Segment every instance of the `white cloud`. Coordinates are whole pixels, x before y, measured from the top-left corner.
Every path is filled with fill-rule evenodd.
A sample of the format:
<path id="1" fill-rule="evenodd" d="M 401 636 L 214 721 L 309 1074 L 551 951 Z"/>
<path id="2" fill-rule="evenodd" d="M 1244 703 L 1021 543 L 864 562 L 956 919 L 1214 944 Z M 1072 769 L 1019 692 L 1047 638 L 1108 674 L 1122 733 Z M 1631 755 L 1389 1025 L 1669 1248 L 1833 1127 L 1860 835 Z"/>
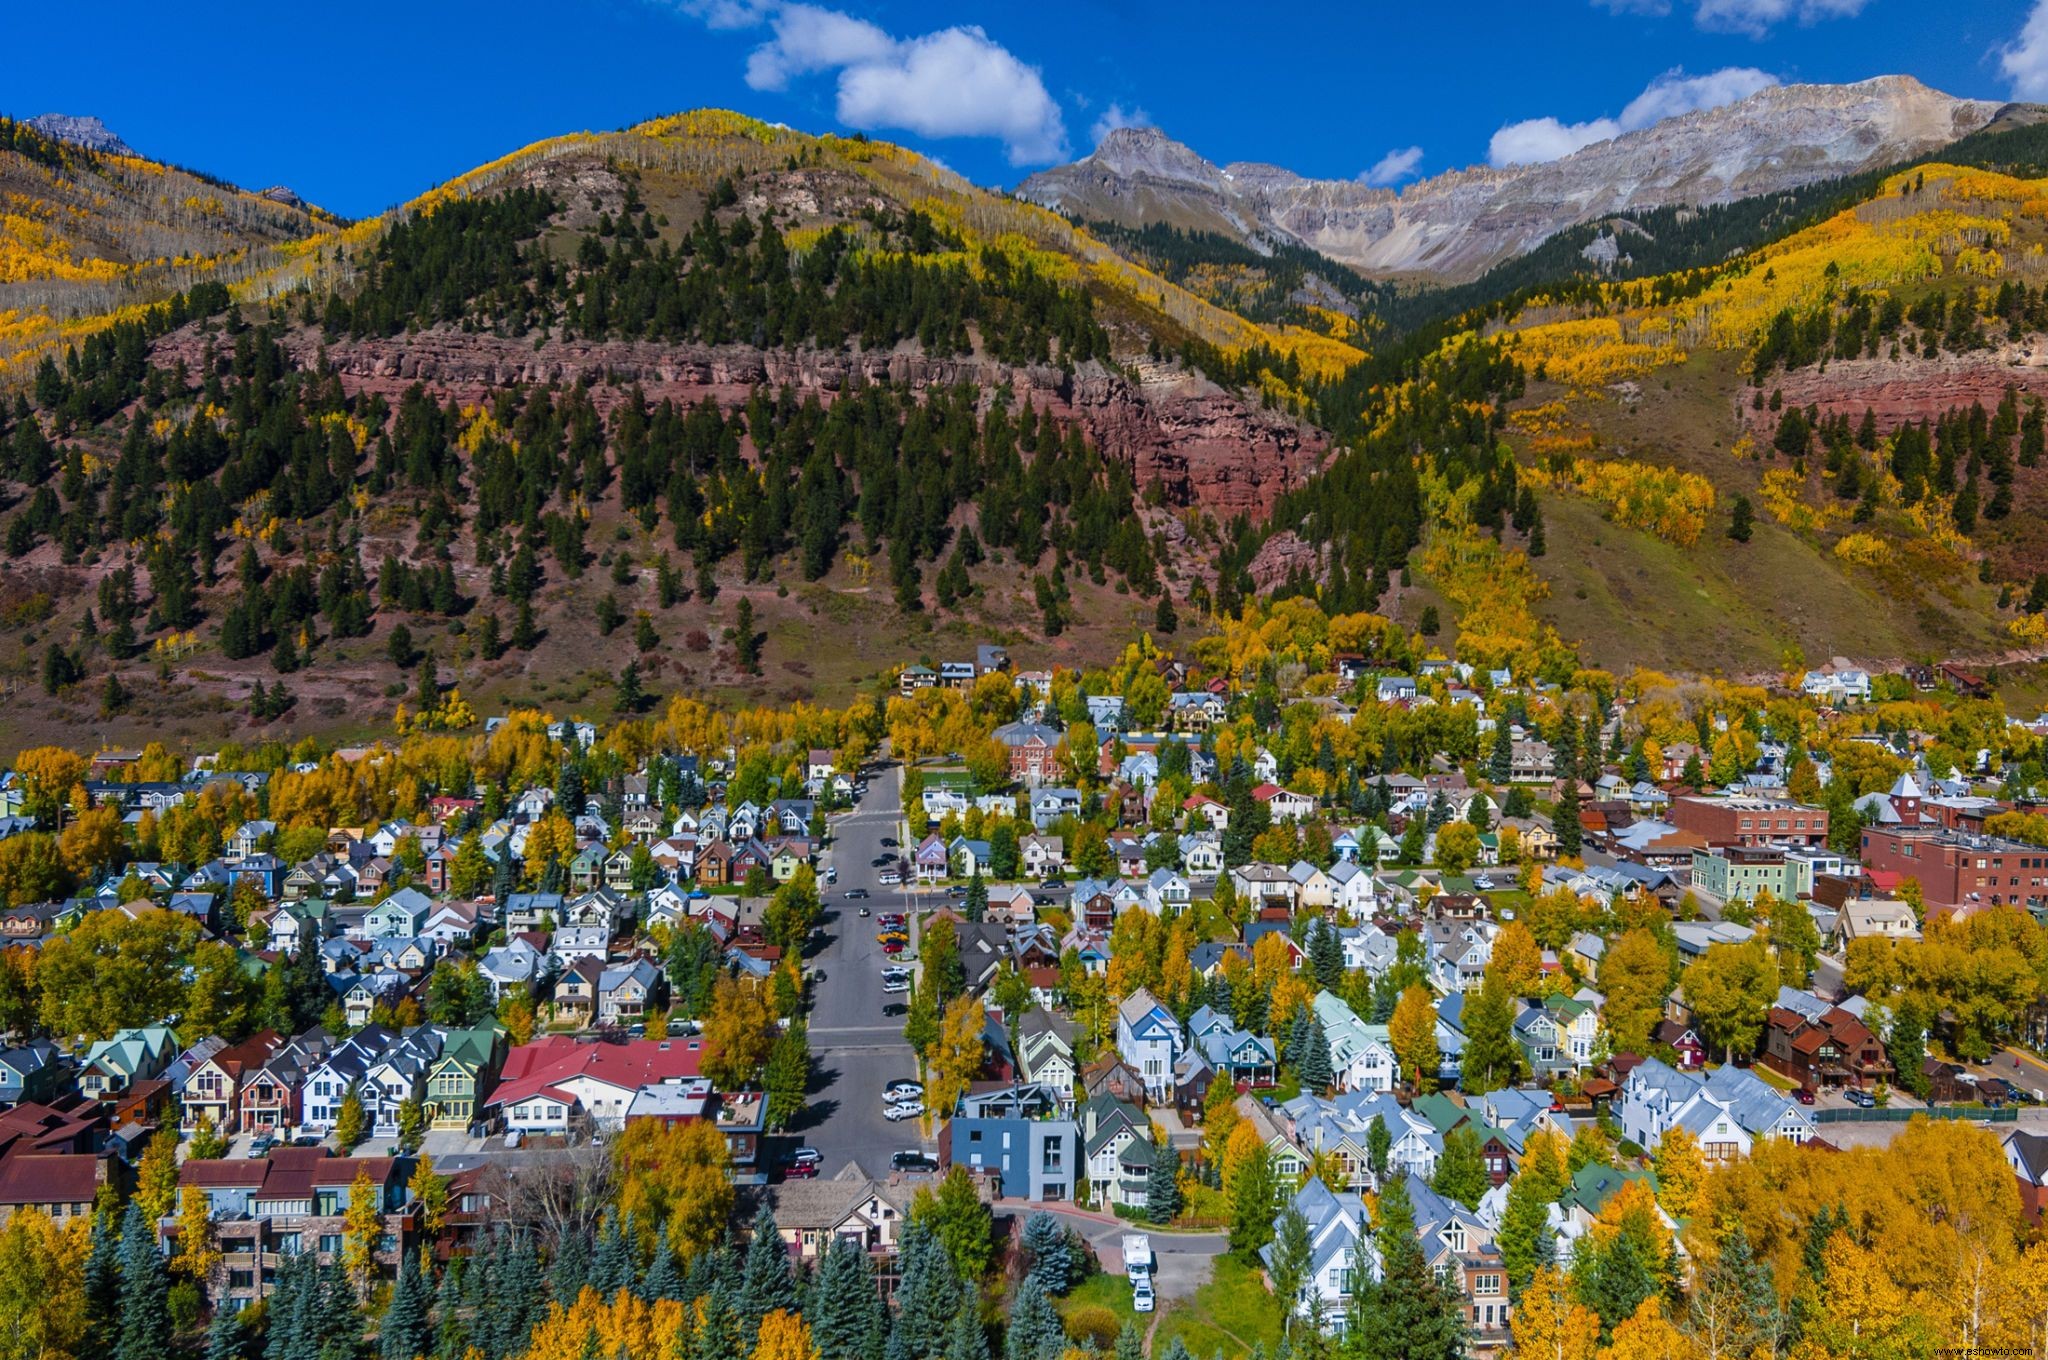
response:
<path id="1" fill-rule="evenodd" d="M 1755 68 L 1740 67 L 1689 77 L 1676 68 L 1653 81 L 1615 117 L 1603 117 L 1571 124 L 1549 116 L 1508 124 L 1495 133 L 1489 145 L 1489 160 L 1495 167 L 1537 163 L 1558 159 L 1582 148 L 1678 115 L 1734 102 L 1778 83 L 1774 76 Z"/>
<path id="2" fill-rule="evenodd" d="M 1704 29 L 1738 32 L 1761 38 L 1776 24 L 1790 19 L 1807 26 L 1828 19 L 1854 17 L 1864 9 L 1869 0 L 1698 0 L 1696 23 Z"/>
<path id="3" fill-rule="evenodd" d="M 1375 186 L 1391 186 L 1414 175 L 1423 157 L 1423 149 L 1417 145 L 1401 149 L 1391 150 L 1359 177 L 1366 183 Z"/>
<path id="4" fill-rule="evenodd" d="M 1093 123 L 1090 130 L 1091 143 L 1098 145 L 1113 131 L 1124 128 L 1149 128 L 1154 126 L 1149 114 L 1141 106 L 1126 110 L 1118 102 L 1111 102 Z"/>
<path id="5" fill-rule="evenodd" d="M 1806 26 L 1828 19 L 1857 16 L 1870 0 L 1693 0 L 1695 24 L 1702 29 L 1742 33 L 1761 38 L 1776 24 L 1792 19 Z M 1672 8 L 1671 0 L 1593 0 L 1593 3 L 1618 14 L 1668 15 Z"/>
<path id="6" fill-rule="evenodd" d="M 1024 63 L 976 26 L 956 26 L 909 38 L 897 37 L 872 22 L 817 5 L 783 0 L 675 0 L 684 12 L 719 30 L 770 26 L 774 36 L 750 53 L 744 75 L 750 88 L 765 91 L 783 91 L 803 77 L 836 72 L 836 115 L 843 124 L 866 131 L 901 130 L 932 138 L 989 137 L 1002 141 L 1014 166 L 1065 159 L 1069 151 L 1063 116 L 1037 69 Z"/>
<path id="7" fill-rule="evenodd" d="M 2000 51 L 2000 70 L 2010 83 L 2010 93 L 2015 100 L 2048 101 L 2048 0 L 2038 0 L 2016 40 Z"/>

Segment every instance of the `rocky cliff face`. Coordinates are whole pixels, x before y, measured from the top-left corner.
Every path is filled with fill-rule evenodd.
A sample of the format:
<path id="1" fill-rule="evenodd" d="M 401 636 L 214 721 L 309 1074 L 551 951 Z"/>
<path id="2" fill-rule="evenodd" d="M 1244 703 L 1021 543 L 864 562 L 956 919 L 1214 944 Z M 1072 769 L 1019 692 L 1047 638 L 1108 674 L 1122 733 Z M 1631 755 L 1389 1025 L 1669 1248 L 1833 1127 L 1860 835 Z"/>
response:
<path id="1" fill-rule="evenodd" d="M 1245 238 L 1265 234 L 1300 242 L 1336 259 L 1376 273 L 1424 272 L 1461 280 L 1532 248 L 1564 227 L 1651 206 L 1721 203 L 1874 168 L 1934 150 L 1982 127 L 2001 111 L 1996 102 L 1952 98 L 1907 77 L 1884 77 L 1849 85 L 1799 85 L 1770 88 L 1731 105 L 1677 116 L 1543 164 L 1455 171 L 1393 191 L 1342 180 L 1314 180 L 1265 163 L 1214 165 L 1154 129 L 1114 131 L 1089 158 L 1026 179 L 1016 192 L 1027 199 L 1078 217 L 1140 225 L 1154 221 Z"/>
<path id="2" fill-rule="evenodd" d="M 91 151 L 119 155 L 137 154 L 97 117 L 48 113 L 26 120 L 28 125 L 48 137 L 82 147 Z"/>
<path id="3" fill-rule="evenodd" d="M 708 396 L 726 408 L 741 407 L 756 388 L 786 386 L 828 401 L 851 382 L 888 382 L 925 390 L 967 382 L 988 393 L 1007 382 L 1016 396 L 1062 418 L 1079 420 L 1092 444 L 1129 465 L 1140 488 L 1159 482 L 1169 506 L 1201 508 L 1222 521 L 1241 513 L 1262 519 L 1282 492 L 1299 485 L 1322 464 L 1328 444 L 1321 432 L 1249 403 L 1198 376 L 1171 366 L 1144 366 L 1136 380 L 1092 362 L 1070 374 L 1049 366 L 1013 366 L 973 357 L 930 356 L 910 346 L 888 351 L 849 352 L 623 342 L 533 342 L 438 329 L 401 337 L 322 344 L 318 331 L 300 330 L 287 340 L 293 362 L 308 367 L 324 356 L 350 391 L 378 391 L 393 399 L 417 381 L 442 398 L 478 404 L 510 385 L 586 382 L 599 409 L 609 410 L 637 383 L 650 402 L 695 403 Z M 200 364 L 206 342 L 190 329 L 165 338 L 158 346 L 158 362 Z"/>

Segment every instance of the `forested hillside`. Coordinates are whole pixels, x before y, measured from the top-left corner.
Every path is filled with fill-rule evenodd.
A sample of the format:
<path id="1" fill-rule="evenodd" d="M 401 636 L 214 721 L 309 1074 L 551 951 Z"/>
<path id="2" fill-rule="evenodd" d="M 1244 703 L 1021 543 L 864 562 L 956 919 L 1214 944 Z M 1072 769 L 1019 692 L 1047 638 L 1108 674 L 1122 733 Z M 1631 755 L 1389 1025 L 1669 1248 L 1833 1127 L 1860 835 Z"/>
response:
<path id="1" fill-rule="evenodd" d="M 342 721 L 411 696 L 416 673 L 558 702 L 631 707 L 654 686 L 711 689 L 778 683 L 795 699 L 945 648 L 1026 637 L 1080 657 L 1141 627 L 1171 630 L 1205 585 L 1218 526 L 1234 513 L 1257 517 L 1315 468 L 1326 445 L 1311 427 L 1169 358 L 1187 345 L 1282 356 L 1296 375 L 1341 373 L 1359 351 L 1306 329 L 1259 326 L 1133 264 L 1046 212 L 985 195 L 913 156 L 858 139 L 811 138 L 725 115 L 700 114 L 529 147 L 372 224 L 322 224 L 162 301 L 80 319 L 58 344 L 29 341 L 14 349 L 14 396 L 0 412 L 0 544 L 6 548 L 4 668 L 45 693 L 53 716 L 97 710 L 107 721 L 272 722 Z M 52 171 L 84 173 L 60 147 Z"/>

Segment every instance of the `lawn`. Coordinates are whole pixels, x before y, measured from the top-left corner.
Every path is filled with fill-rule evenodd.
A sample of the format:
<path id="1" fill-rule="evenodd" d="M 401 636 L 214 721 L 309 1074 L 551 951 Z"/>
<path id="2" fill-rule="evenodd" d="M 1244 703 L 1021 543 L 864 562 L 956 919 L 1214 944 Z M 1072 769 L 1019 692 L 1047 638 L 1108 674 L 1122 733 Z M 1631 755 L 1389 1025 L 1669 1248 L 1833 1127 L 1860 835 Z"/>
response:
<path id="1" fill-rule="evenodd" d="M 1132 1306 L 1132 1291 L 1128 1278 L 1120 1275 L 1095 1274 L 1057 1301 L 1058 1310 L 1071 1338 L 1077 1342 L 1092 1338 L 1105 1353 L 1113 1346 L 1115 1336 L 1126 1322 L 1134 1322 L 1142 1334 L 1147 1320 L 1139 1317 Z"/>
<path id="2" fill-rule="evenodd" d="M 1208 1357 L 1217 1353 L 1233 1358 L 1248 1356 L 1255 1343 L 1271 1354 L 1282 1338 L 1283 1307 L 1267 1290 L 1261 1272 L 1226 1254 L 1216 1258 L 1212 1279 L 1198 1290 L 1192 1299 L 1174 1301 L 1160 1320 L 1151 1353 L 1162 1355 L 1177 1336 L 1193 1356 Z"/>

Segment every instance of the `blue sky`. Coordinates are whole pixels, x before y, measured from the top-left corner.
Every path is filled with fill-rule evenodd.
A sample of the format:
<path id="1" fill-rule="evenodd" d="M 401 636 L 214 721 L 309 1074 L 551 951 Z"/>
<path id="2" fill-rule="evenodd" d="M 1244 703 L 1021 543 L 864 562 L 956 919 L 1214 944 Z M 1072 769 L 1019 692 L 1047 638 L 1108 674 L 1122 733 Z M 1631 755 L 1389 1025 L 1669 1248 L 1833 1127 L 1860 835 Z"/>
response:
<path id="1" fill-rule="evenodd" d="M 91 9 L 94 38 L 81 34 L 73 7 L 29 6 L 9 22 L 14 60 L 0 91 L 0 112 L 97 114 L 139 150 L 258 188 L 280 182 L 345 215 L 370 215 L 503 152 L 556 132 L 617 127 L 657 113 L 712 104 L 815 131 L 860 129 L 913 146 L 985 185 L 1011 185 L 1035 167 L 1087 153 L 1106 124 L 1155 124 L 1215 161 L 1268 160 L 1314 176 L 1403 179 L 1493 160 L 1544 158 L 1672 111 L 1739 96 L 1771 80 L 1837 82 L 1902 71 L 1959 96 L 2048 98 L 2048 0 L 1543 0 L 1254 6 L 1208 0 L 926 4 L 899 0 L 409 0 L 360 0 L 342 9 L 222 1 L 200 14 L 159 3 L 105 0 Z M 89 40 L 90 56 L 58 59 Z"/>

